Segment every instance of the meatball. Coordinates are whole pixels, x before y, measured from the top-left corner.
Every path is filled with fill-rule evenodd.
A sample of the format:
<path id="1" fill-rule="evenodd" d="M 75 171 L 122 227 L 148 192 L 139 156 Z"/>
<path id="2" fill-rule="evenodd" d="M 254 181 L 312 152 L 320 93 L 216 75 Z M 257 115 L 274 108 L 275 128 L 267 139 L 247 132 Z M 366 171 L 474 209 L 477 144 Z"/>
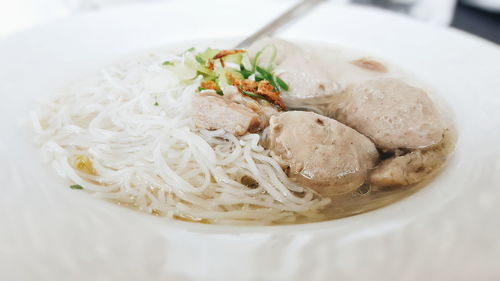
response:
<path id="1" fill-rule="evenodd" d="M 346 193 L 356 189 L 365 182 L 368 170 L 374 166 L 378 158 L 378 153 L 374 145 L 369 139 L 350 128 L 330 118 L 312 112 L 290 111 L 273 116 L 270 120 L 269 145 L 272 157 L 276 159 L 289 174 L 289 177 L 301 184 L 310 187 L 325 196 L 336 195 Z"/>
<path id="2" fill-rule="evenodd" d="M 329 72 L 321 62 L 316 60 L 308 53 L 296 45 L 281 39 L 271 38 L 264 38 L 254 43 L 248 50 L 249 56 L 253 59 L 258 52 L 262 51 L 258 59 L 259 65 L 266 66 L 270 64 L 274 49 L 276 53 L 274 62 L 276 71 L 282 73 L 278 76 L 285 81 L 289 86 L 289 90 L 283 93 L 282 97 L 287 105 L 295 106 L 299 99 L 303 105 L 305 100 L 335 94 L 340 92 L 340 86 L 332 78 Z"/>
<path id="3" fill-rule="evenodd" d="M 400 148 L 415 149 L 425 148 L 438 144 L 442 139 L 444 128 L 443 118 L 433 102 L 423 90 L 409 85 L 397 79 L 387 78 L 383 79 L 372 80 L 348 89 L 329 106 L 328 115 L 333 118 L 353 128 L 371 139 L 377 147 L 385 151 L 392 151 Z"/>

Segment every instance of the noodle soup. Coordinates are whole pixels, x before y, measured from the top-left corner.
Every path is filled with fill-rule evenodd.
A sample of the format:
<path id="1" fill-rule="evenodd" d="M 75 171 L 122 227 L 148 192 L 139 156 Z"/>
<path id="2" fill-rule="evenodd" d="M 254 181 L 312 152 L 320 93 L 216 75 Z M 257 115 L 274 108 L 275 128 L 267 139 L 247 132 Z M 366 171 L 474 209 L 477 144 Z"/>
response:
<path id="1" fill-rule="evenodd" d="M 440 140 L 427 146 L 379 145 L 380 138 L 354 123 L 337 112 L 347 109 L 336 105 L 346 104 L 353 87 L 373 80 L 389 78 L 420 86 L 411 76 L 395 66 L 371 59 L 355 51 L 328 46 L 301 44 L 300 49 L 307 53 L 307 61 L 291 61 L 281 55 L 295 48 L 278 45 L 256 46 L 258 51 L 252 53 L 252 46 L 248 50 L 189 49 L 184 52 L 157 51 L 104 69 L 98 75 L 71 85 L 34 112 L 35 141 L 40 147 L 44 158 L 62 175 L 68 179 L 70 188 L 84 190 L 113 202 L 161 217 L 216 224 L 282 224 L 312 222 L 349 216 L 384 206 L 412 194 L 431 180 L 441 169 L 453 147 L 454 133 L 448 120 L 443 126 Z M 303 73 L 295 74 L 286 67 L 312 65 L 308 81 L 321 81 L 317 96 L 296 97 L 293 92 L 312 92 L 319 88 L 301 81 Z M 305 126 L 309 133 L 299 144 L 289 142 L 300 138 L 299 125 L 288 125 L 289 117 L 296 114 L 311 117 L 317 127 Z M 395 164 L 406 173 L 407 177 L 388 177 Z M 321 60 L 327 72 L 318 72 L 313 62 Z M 312 135 L 317 134 L 326 134 L 315 147 Z M 320 150 L 327 160 L 313 159 Z M 408 166 L 408 161 L 415 163 L 420 158 L 418 167 Z M 329 133 L 339 138 L 332 142 L 324 141 L 331 138 Z M 349 139 L 338 134 L 348 130 Z M 294 137 L 286 137 L 287 127 Z M 303 147 L 313 145 L 312 153 Z M 300 123 L 307 124 L 308 120 L 301 117 Z"/>

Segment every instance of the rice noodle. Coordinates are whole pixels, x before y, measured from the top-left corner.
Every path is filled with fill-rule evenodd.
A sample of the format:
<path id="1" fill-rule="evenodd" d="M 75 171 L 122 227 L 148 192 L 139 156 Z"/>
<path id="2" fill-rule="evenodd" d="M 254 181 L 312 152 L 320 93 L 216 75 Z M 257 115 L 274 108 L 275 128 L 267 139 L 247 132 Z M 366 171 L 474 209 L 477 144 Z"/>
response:
<path id="1" fill-rule="evenodd" d="M 179 217 L 216 223 L 239 223 L 246 222 L 263 224 L 293 222 L 298 215 L 315 216 L 330 201 L 320 197 L 312 191 L 290 182 L 278 164 L 259 143 L 259 134 L 250 134 L 238 138 L 221 130 L 213 131 L 195 129 L 190 117 L 190 105 L 199 81 L 188 85 L 180 84 L 161 64 L 165 57 L 153 54 L 103 70 L 101 76 L 75 84 L 49 101 L 32 114 L 33 127 L 36 133 L 35 142 L 39 144 L 43 155 L 60 175 L 98 196 L 132 206 L 142 211 L 173 217 Z M 73 167 L 70 161 L 79 155 L 86 155 L 91 161 L 96 175 L 85 174 Z M 253 177 L 260 185 L 256 188 L 250 188 L 238 182 L 243 175 Z"/>

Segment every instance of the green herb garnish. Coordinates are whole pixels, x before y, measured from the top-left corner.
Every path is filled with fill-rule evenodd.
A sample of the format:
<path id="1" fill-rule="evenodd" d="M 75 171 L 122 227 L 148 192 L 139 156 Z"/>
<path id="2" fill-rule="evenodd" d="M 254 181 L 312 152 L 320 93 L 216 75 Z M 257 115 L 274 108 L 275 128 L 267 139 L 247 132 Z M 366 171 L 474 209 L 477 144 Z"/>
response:
<path id="1" fill-rule="evenodd" d="M 261 66 L 256 66 L 256 69 L 263 79 L 263 80 L 267 80 L 272 85 L 275 90 L 275 91 L 279 92 L 280 90 L 280 89 L 276 83 L 274 78 L 272 74 L 268 71 L 267 70 L 260 67 Z"/>
<path id="2" fill-rule="evenodd" d="M 218 95 L 222 96 L 224 95 L 222 91 L 220 90 L 214 90 Z M 200 86 L 200 87 L 197 88 L 198 92 L 200 92 L 204 90 L 208 90 L 204 88 Z"/>
<path id="3" fill-rule="evenodd" d="M 189 52 L 191 52 L 195 51 L 195 47 L 190 47 L 192 48 L 187 49 L 181 53 L 177 55 L 181 56 Z"/>
<path id="4" fill-rule="evenodd" d="M 282 89 L 286 91 L 288 91 L 289 87 L 288 86 L 281 78 L 277 77 L 276 76 L 276 81 L 278 86 Z"/>
<path id="5" fill-rule="evenodd" d="M 256 70 L 265 80 L 269 80 L 273 78 L 271 73 L 263 68 L 259 66 L 256 66 Z"/>
<path id="6" fill-rule="evenodd" d="M 240 71 L 239 71 L 241 75 L 242 75 L 244 79 L 248 79 L 253 73 L 252 71 L 246 69 L 243 64 L 240 64 Z"/>
<path id="7" fill-rule="evenodd" d="M 70 188 L 73 189 L 82 189 L 84 188 L 80 185 L 76 184 L 77 185 L 71 185 Z"/>
<path id="8" fill-rule="evenodd" d="M 179 80 L 184 81 L 194 81 L 195 78 L 201 78 L 202 82 L 197 89 L 198 92 L 205 91 L 207 87 L 214 90 L 218 95 L 223 96 L 224 94 L 222 90 L 223 86 L 229 86 L 239 80 L 241 83 L 248 78 L 258 83 L 264 80 L 272 86 L 272 91 L 278 94 L 282 91 L 287 91 L 289 87 L 284 81 L 273 74 L 273 69 L 277 53 L 276 46 L 268 45 L 257 52 L 251 60 L 238 50 L 221 50 L 208 48 L 201 52 L 196 51 L 194 47 L 188 49 L 182 53 L 182 59 L 162 62 L 164 66 L 172 66 L 167 69 L 178 75 Z M 245 91 L 240 87 L 239 92 L 253 98 L 268 100 L 271 102 L 280 105 L 273 98 L 269 97 L 265 94 L 258 94 L 253 90 L 249 91 Z M 226 61 L 239 65 L 239 69 L 227 68 L 222 64 Z M 259 65 L 259 60 L 264 53 L 269 58 L 269 62 L 264 65 Z M 220 59 L 221 65 L 213 65 L 214 58 Z M 205 86 L 204 82 L 210 83 L 210 86 Z M 155 102 L 154 106 L 159 106 L 158 102 Z M 270 86 L 267 90 L 271 90 Z"/>
<path id="9" fill-rule="evenodd" d="M 263 49 L 256 53 L 256 54 L 251 64 L 252 68 L 252 72 L 255 72 L 256 71 L 256 67 L 258 63 L 258 60 L 260 56 L 265 48 Z"/>
<path id="10" fill-rule="evenodd" d="M 270 59 L 269 62 L 267 69 L 270 71 L 273 69 L 273 65 L 277 55 L 277 50 L 275 46 L 273 45 L 271 45 L 272 50 L 272 54 Z"/>
<path id="11" fill-rule="evenodd" d="M 159 106 L 159 103 L 157 101 L 153 104 L 156 106 Z"/>
<path id="12" fill-rule="evenodd" d="M 206 60 L 199 55 L 196 55 L 195 58 L 197 62 L 203 65 L 205 65 L 206 61 Z"/>
<path id="13" fill-rule="evenodd" d="M 266 99 L 265 97 L 254 93 L 242 90 L 242 93 L 248 96 L 261 99 Z"/>
<path id="14" fill-rule="evenodd" d="M 272 48 L 272 53 L 270 58 L 269 63 L 267 67 L 268 70 L 271 71 L 273 67 L 273 64 L 275 60 L 277 52 L 276 47 L 273 45 L 268 45 L 264 47 L 259 51 L 257 52 L 251 64 L 252 64 L 252 71 L 255 72 L 258 64 L 259 59 L 263 52 L 268 48 Z"/>

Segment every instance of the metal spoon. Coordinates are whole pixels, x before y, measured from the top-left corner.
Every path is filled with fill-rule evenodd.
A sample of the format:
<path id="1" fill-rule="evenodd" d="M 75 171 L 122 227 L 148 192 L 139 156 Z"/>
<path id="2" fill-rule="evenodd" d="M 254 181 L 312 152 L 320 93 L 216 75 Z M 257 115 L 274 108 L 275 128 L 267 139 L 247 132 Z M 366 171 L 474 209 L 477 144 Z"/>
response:
<path id="1" fill-rule="evenodd" d="M 235 48 L 240 48 L 247 47 L 257 40 L 263 37 L 273 35 L 277 30 L 285 25 L 291 21 L 298 18 L 303 15 L 324 0 L 303 0 L 298 3 L 289 9 L 269 23 L 250 36 L 245 39 L 238 44 L 237 44 Z"/>

